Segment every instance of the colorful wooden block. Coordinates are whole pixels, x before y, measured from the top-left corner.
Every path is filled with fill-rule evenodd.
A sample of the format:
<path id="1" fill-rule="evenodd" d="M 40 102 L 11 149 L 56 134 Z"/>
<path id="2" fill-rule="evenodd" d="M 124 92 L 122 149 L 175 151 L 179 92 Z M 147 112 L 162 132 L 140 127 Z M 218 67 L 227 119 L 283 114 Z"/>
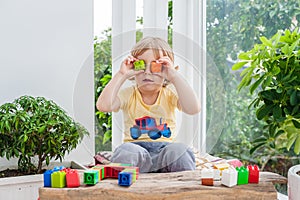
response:
<path id="1" fill-rule="evenodd" d="M 88 170 L 84 171 L 84 184 L 90 185 L 94 185 L 98 183 L 99 181 L 99 170 Z"/>
<path id="2" fill-rule="evenodd" d="M 224 171 L 223 169 L 221 183 L 226 186 L 229 187 L 233 187 L 233 186 L 237 185 L 237 181 L 238 173 L 236 169 L 225 169 Z"/>
<path id="3" fill-rule="evenodd" d="M 52 173 L 51 176 L 51 187 L 54 188 L 64 188 L 66 185 L 66 173 L 63 171 L 56 171 Z"/>
<path id="4" fill-rule="evenodd" d="M 118 176 L 118 184 L 121 186 L 129 186 L 133 183 L 132 172 L 123 172 L 123 171 L 119 173 Z"/>
<path id="5" fill-rule="evenodd" d="M 105 177 L 105 172 L 106 168 L 105 167 L 100 165 L 97 165 L 91 168 L 94 170 L 98 170 L 99 172 L 99 180 L 103 180 Z"/>
<path id="6" fill-rule="evenodd" d="M 202 169 L 201 172 L 201 181 L 202 185 L 213 186 L 214 182 L 214 170 L 212 169 Z"/>
<path id="7" fill-rule="evenodd" d="M 69 188 L 79 187 L 80 185 L 80 178 L 77 170 L 73 169 L 69 169 L 67 170 L 66 171 L 66 186 Z"/>
<path id="8" fill-rule="evenodd" d="M 238 173 L 238 176 L 237 185 L 248 184 L 249 173 L 248 169 L 243 166 L 241 167 L 237 167 L 236 169 Z"/>
<path id="9" fill-rule="evenodd" d="M 145 70 L 146 68 L 146 66 L 144 60 L 138 60 L 133 63 L 135 71 L 136 70 Z"/>
<path id="10" fill-rule="evenodd" d="M 219 169 L 221 171 L 229 168 L 231 166 L 227 163 L 217 163 L 219 164 L 214 164 L 214 169 Z"/>
<path id="11" fill-rule="evenodd" d="M 45 171 L 43 175 L 44 181 L 44 187 L 51 187 L 51 174 L 54 172 L 52 170 L 48 170 L 46 171 Z"/>
<path id="12" fill-rule="evenodd" d="M 202 178 L 201 181 L 202 185 L 211 186 L 215 185 L 214 184 L 214 182 L 213 178 Z"/>
<path id="13" fill-rule="evenodd" d="M 249 178 L 248 182 L 251 183 L 259 183 L 259 167 L 257 165 L 251 166 L 253 165 L 248 165 L 250 166 L 247 166 L 249 173 Z"/>
<path id="14" fill-rule="evenodd" d="M 214 180 L 220 180 L 221 178 L 221 171 L 219 169 L 215 169 L 213 170 L 214 174 L 214 178 L 213 176 Z"/>
<path id="15" fill-rule="evenodd" d="M 152 73 L 158 73 L 162 72 L 162 67 L 163 69 L 162 63 L 157 63 L 156 61 L 152 61 L 150 67 L 151 74 Z"/>
<path id="16" fill-rule="evenodd" d="M 228 160 L 227 163 L 234 167 L 234 168 L 243 166 L 243 164 L 240 160 L 236 159 L 230 159 L 232 160 Z"/>
<path id="17" fill-rule="evenodd" d="M 101 180 L 105 178 L 117 178 L 120 183 L 121 186 L 128 186 L 135 182 L 138 179 L 139 169 L 140 168 L 132 166 L 132 164 L 115 163 L 111 163 L 108 165 L 97 165 L 92 168 L 92 170 L 96 170 L 100 173 L 99 176 L 99 180 Z M 129 180 L 129 175 L 127 174 L 131 174 L 130 177 L 131 182 L 128 182 Z M 120 177 L 120 173 L 123 172 L 124 176 L 122 174 Z M 125 180 L 128 180 L 127 183 Z M 119 179 L 122 178 L 122 180 Z"/>

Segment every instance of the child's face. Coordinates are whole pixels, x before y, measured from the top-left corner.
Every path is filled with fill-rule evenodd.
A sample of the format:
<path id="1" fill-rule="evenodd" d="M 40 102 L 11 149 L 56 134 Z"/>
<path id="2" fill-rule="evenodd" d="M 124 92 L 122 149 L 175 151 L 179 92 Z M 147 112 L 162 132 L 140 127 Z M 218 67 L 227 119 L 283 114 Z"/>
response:
<path id="1" fill-rule="evenodd" d="M 138 88 L 142 91 L 149 92 L 149 91 L 156 92 L 160 90 L 163 84 L 164 80 L 164 79 L 161 75 L 156 73 L 152 74 L 150 68 L 150 64 L 152 61 L 156 61 L 157 59 L 155 58 L 152 50 L 147 50 L 141 55 L 137 57 L 137 59 L 145 61 L 146 67 L 145 71 L 138 74 L 135 77 Z M 161 51 L 160 53 L 160 57 L 164 56 L 163 55 Z"/>

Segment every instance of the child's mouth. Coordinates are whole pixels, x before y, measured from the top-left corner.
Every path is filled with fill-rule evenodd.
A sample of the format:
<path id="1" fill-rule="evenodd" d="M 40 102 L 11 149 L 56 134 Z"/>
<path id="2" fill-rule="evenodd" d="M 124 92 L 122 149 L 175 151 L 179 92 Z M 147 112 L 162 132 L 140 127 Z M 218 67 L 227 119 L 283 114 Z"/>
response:
<path id="1" fill-rule="evenodd" d="M 144 79 L 143 82 L 155 82 L 153 80 L 149 79 Z"/>

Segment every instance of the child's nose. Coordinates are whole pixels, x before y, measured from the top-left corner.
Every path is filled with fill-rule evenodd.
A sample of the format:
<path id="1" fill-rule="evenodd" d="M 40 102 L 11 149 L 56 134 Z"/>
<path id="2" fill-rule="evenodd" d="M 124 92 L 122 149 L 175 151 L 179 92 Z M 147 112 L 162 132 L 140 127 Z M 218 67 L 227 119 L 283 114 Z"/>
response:
<path id="1" fill-rule="evenodd" d="M 144 73 L 147 74 L 151 74 L 151 72 L 150 65 L 147 65 L 145 70 Z"/>

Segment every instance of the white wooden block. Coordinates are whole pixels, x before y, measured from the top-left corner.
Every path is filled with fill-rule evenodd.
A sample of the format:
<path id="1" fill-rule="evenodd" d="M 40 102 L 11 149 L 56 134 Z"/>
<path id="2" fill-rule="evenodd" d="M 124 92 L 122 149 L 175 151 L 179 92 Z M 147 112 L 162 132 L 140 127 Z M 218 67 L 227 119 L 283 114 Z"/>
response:
<path id="1" fill-rule="evenodd" d="M 232 187 L 236 185 L 237 185 L 237 180 L 238 174 L 236 170 L 234 169 L 227 169 L 222 171 L 222 176 L 221 183 L 226 186 L 228 187 Z"/>
<path id="2" fill-rule="evenodd" d="M 213 170 L 214 172 L 214 180 L 220 180 L 221 178 L 221 171 L 219 169 L 215 169 Z"/>
<path id="3" fill-rule="evenodd" d="M 202 169 L 201 172 L 201 178 L 214 178 L 214 170 L 212 169 Z"/>

